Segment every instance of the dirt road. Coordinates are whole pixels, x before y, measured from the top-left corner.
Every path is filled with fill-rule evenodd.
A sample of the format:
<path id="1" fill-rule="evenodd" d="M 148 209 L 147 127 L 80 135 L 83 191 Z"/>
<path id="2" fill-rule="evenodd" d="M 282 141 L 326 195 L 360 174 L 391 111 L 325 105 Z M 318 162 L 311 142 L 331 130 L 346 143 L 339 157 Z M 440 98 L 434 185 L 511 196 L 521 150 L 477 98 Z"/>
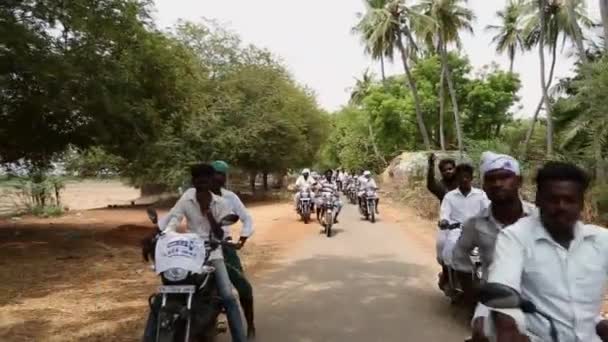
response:
<path id="1" fill-rule="evenodd" d="M 466 334 L 465 316 L 451 308 L 436 289 L 436 272 L 432 223 L 419 219 L 411 212 L 384 207 L 380 220 L 374 225 L 360 220 L 354 206 L 346 205 L 334 237 L 329 239 L 320 234 L 317 223 L 306 225 L 297 221 L 291 204 L 274 203 L 251 206 L 258 231 L 243 251 L 244 264 L 253 281 L 257 303 L 258 341 L 266 342 L 279 341 L 461 341 Z M 139 341 L 147 308 L 145 300 L 159 282 L 141 261 L 137 242 L 151 230 L 143 208 L 78 211 L 57 219 L 25 219 L 0 223 L 0 341 L 16 342 L 27 341 Z M 227 335 L 219 339 L 227 342 Z"/>
<path id="2" fill-rule="evenodd" d="M 336 235 L 329 239 L 321 234 L 315 234 L 302 241 L 286 255 L 275 262 L 274 270 L 255 278 L 258 325 L 258 340 L 263 342 L 286 341 L 294 342 L 365 341 L 401 342 L 406 341 L 463 341 L 467 334 L 466 324 L 463 313 L 451 307 L 436 289 L 437 268 L 435 264 L 433 232 L 428 222 L 416 218 L 410 213 L 389 208 L 375 225 L 361 220 L 354 205 L 346 205 L 340 222 L 336 227 Z M 307 228 L 316 232 L 318 225 L 310 224 Z"/>

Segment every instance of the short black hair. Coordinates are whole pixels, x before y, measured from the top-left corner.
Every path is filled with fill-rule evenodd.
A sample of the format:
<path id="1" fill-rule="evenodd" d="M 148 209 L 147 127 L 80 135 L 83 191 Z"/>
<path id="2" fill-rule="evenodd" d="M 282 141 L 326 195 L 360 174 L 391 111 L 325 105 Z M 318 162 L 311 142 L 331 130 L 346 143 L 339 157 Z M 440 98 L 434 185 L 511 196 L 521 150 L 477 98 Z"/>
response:
<path id="1" fill-rule="evenodd" d="M 459 174 L 466 173 L 472 175 L 474 174 L 474 170 L 473 166 L 469 164 L 464 163 L 462 164 L 457 165 L 455 170 L 457 175 Z"/>
<path id="2" fill-rule="evenodd" d="M 328 169 L 323 173 L 325 174 L 329 173 L 333 174 L 333 170 L 332 169 Z"/>
<path id="3" fill-rule="evenodd" d="M 190 172 L 191 172 L 191 176 L 193 179 L 203 177 L 213 177 L 215 173 L 215 170 L 211 165 L 202 163 L 201 164 L 197 164 L 192 166 Z"/>
<path id="4" fill-rule="evenodd" d="M 547 163 L 540 169 L 539 169 L 536 177 L 537 191 L 540 191 L 548 182 L 555 181 L 570 181 L 579 184 L 583 193 L 588 189 L 590 183 L 590 179 L 588 175 L 584 170 L 573 164 L 569 163 L 552 161 Z"/>
<path id="5" fill-rule="evenodd" d="M 442 169 L 449 164 L 450 164 L 455 167 L 456 165 L 456 164 L 455 160 L 451 159 L 443 159 L 439 162 L 438 166 L 440 170 L 444 170 Z"/>

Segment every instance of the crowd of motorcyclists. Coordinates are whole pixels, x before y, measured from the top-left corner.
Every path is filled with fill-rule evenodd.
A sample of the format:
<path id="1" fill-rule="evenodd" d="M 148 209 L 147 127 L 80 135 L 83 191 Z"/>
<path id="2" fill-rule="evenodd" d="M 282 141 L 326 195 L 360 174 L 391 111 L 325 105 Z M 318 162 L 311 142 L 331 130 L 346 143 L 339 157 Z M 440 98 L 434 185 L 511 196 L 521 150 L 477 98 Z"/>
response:
<path id="1" fill-rule="evenodd" d="M 440 180 L 435 179 L 436 155 L 430 154 L 428 164 L 427 187 L 438 199 L 440 208 L 437 239 L 437 260 L 441 267 L 438 286 L 455 303 L 461 303 L 470 310 L 472 330 L 471 342 L 494 341 L 561 341 L 584 342 L 608 341 L 608 322 L 600 316 L 608 272 L 608 232 L 598 227 L 582 223 L 580 219 L 589 180 L 585 171 L 569 163 L 549 162 L 539 170 L 536 179 L 536 200 L 534 205 L 521 199 L 522 176 L 519 162 L 511 156 L 484 151 L 479 167 L 481 188 L 474 187 L 475 167 L 446 158 L 439 161 Z M 192 188 L 186 190 L 170 212 L 158 220 L 158 231 L 144 243 L 144 255 L 155 256 L 155 243 L 174 233 L 189 234 L 192 240 L 219 241 L 215 248 L 208 248 L 205 265 L 213 268 L 215 285 L 228 319 L 232 340 L 239 342 L 255 336 L 252 288 L 244 274 L 237 252 L 254 232 L 251 218 L 238 196 L 225 188 L 228 165 L 220 160 L 210 164 L 199 164 L 191 169 Z M 327 223 L 325 209 L 332 208 L 331 224 L 338 223 L 342 207 L 341 192 L 364 213 L 378 214 L 377 184 L 369 171 L 349 172 L 342 170 L 326 170 L 322 175 L 304 168 L 295 183 L 295 207 L 299 214 L 302 210 L 301 202 L 308 198 L 311 213 L 315 213 L 318 221 Z M 511 291 L 521 297 L 521 302 L 534 303 L 533 310 L 522 305 L 493 307 L 485 290 L 491 285 Z M 159 329 L 157 312 L 159 303 L 152 301 L 144 341 L 154 341 Z M 232 243 L 232 231 L 223 218 L 235 213 L 243 223 L 238 242 Z M 179 226 L 184 217 L 187 222 L 187 232 Z M 240 303 L 232 293 L 232 285 L 238 290 Z M 241 321 L 240 308 L 244 311 L 247 326 Z M 531 315 L 530 312 L 542 312 L 542 316 Z"/>
<path id="2" fill-rule="evenodd" d="M 370 171 L 352 172 L 350 173 L 341 169 L 334 170 L 328 169 L 321 175 L 307 168 L 302 170 L 300 175 L 295 182 L 295 188 L 294 205 L 298 214 L 302 216 L 309 198 L 313 198 L 311 205 L 316 213 L 316 217 L 319 222 L 322 222 L 325 207 L 327 202 L 331 202 L 336 209 L 332 218 L 333 223 L 338 223 L 338 217 L 343 205 L 340 193 L 344 193 L 352 204 L 358 204 L 362 215 L 366 218 L 372 214 L 374 218 L 379 212 L 378 206 L 379 202 L 377 194 L 378 187 Z M 373 205 L 369 209 L 366 205 L 369 199 Z"/>

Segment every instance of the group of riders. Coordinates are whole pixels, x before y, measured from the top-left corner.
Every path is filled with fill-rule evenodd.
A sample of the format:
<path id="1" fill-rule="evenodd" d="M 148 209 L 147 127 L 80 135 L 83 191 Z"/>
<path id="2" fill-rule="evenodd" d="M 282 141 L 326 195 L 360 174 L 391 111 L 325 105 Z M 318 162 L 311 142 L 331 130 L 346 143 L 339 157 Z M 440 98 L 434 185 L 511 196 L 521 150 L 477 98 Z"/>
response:
<path id="1" fill-rule="evenodd" d="M 343 205 L 340 195 L 340 192 L 348 193 L 352 192 L 357 199 L 360 207 L 365 199 L 367 191 L 372 191 L 375 193 L 378 189 L 377 185 L 372 176 L 371 171 L 352 172 L 350 173 L 341 169 L 336 170 L 328 169 L 321 175 L 305 167 L 297 179 L 295 185 L 296 193 L 294 197 L 296 211 L 300 210 L 299 204 L 300 200 L 304 194 L 313 193 L 312 207 L 316 213 L 316 217 L 319 222 L 323 214 L 323 202 L 329 197 L 336 207 L 336 211 L 334 215 L 334 223 L 338 223 L 338 217 Z M 378 204 L 380 200 L 375 195 L 375 213 L 379 214 Z"/>
<path id="2" fill-rule="evenodd" d="M 536 179 L 536 199 L 534 204 L 524 201 L 521 196 L 522 178 L 519 162 L 511 156 L 485 151 L 480 162 L 481 189 L 474 187 L 474 168 L 469 164 L 458 164 L 452 159 L 439 160 L 440 181 L 435 179 L 436 155 L 430 154 L 428 162 L 427 188 L 440 202 L 440 216 L 437 240 L 437 259 L 442 269 L 438 285 L 448 296 L 459 290 L 461 300 L 471 311 L 473 333 L 470 341 L 526 342 L 553 341 L 584 342 L 608 341 L 608 322 L 600 316 L 608 273 L 608 230 L 580 222 L 586 194 L 590 182 L 586 172 L 571 163 L 549 162 L 538 171 Z M 226 242 L 232 241 L 231 228 L 221 225 L 221 219 L 228 213 L 235 213 L 244 224 L 237 243 L 223 244 L 208 257 L 215 271 L 215 281 L 227 318 L 233 342 L 241 342 L 255 336 L 252 287 L 244 275 L 237 251 L 242 248 L 254 231 L 251 218 L 238 196 L 225 188 L 228 165 L 220 160 L 210 164 L 198 164 L 191 169 L 192 188 L 186 190 L 171 211 L 158 221 L 157 235 L 168 232 L 183 232 L 180 224 L 185 216 L 188 231 L 207 240 L 213 237 Z M 309 187 L 319 194 L 328 193 L 336 197 L 340 209 L 339 191 L 355 187 L 360 203 L 367 189 L 378 189 L 369 171 L 355 173 L 327 170 L 322 177 L 304 168 L 296 182 L 296 204 L 302 191 Z M 516 292 L 543 312 L 543 317 L 528 315 L 520 308 L 498 308 L 482 305 L 479 295 L 480 284 L 500 284 Z M 481 265 L 480 283 L 475 287 L 471 255 L 474 250 L 478 252 Z M 156 318 L 151 312 L 146 329 L 144 341 L 154 341 Z M 154 255 L 153 246 L 144 243 L 144 255 Z M 240 306 L 232 291 L 233 284 L 239 293 Z M 247 325 L 242 323 L 239 306 L 243 309 Z M 552 318 L 551 330 L 544 317 Z M 315 207 L 317 215 L 321 214 L 318 202 Z M 339 208 L 334 219 L 338 222 Z M 378 200 L 374 209 L 378 212 Z"/>
<path id="3" fill-rule="evenodd" d="M 470 164 L 458 164 L 452 159 L 439 160 L 440 181 L 435 180 L 436 155 L 430 154 L 428 162 L 427 188 L 440 202 L 440 216 L 437 240 L 437 260 L 442 269 L 439 278 L 439 288 L 452 298 L 456 298 L 454 291 L 459 291 L 459 300 L 469 311 L 473 334 L 467 341 L 530 342 L 550 341 L 591 342 L 608 341 L 608 322 L 600 315 L 608 272 L 608 234 L 605 229 L 580 222 L 589 179 L 585 171 L 572 164 L 560 162 L 548 162 L 538 172 L 536 179 L 536 199 L 534 204 L 524 201 L 520 192 L 523 183 L 519 161 L 511 156 L 484 151 L 479 167 L 482 189 L 472 186 L 474 169 Z M 488 288 L 497 288 L 519 295 L 515 305 L 507 307 L 491 307 L 481 303 L 488 294 Z M 478 276 L 479 284 L 475 284 L 477 263 L 481 264 Z"/>

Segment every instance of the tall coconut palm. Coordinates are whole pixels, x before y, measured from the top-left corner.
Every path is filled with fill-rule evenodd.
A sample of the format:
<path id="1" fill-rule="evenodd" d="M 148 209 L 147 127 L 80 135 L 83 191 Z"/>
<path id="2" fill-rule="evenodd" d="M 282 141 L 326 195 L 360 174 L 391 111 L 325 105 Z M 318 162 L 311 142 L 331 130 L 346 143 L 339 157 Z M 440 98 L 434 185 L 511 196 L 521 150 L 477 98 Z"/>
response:
<path id="1" fill-rule="evenodd" d="M 416 83 L 412 75 L 409 65 L 409 59 L 410 55 L 402 36 L 406 34 L 407 44 L 411 48 L 414 43 L 409 32 L 408 24 L 411 11 L 405 5 L 403 0 L 364 0 L 367 8 L 366 13 L 361 16 L 358 24 L 354 27 L 354 31 L 360 34 L 367 48 L 373 47 L 382 54 L 386 56 L 392 56 L 395 49 L 399 51 L 406 76 L 407 84 L 411 90 L 414 101 L 418 126 L 423 139 L 424 144 L 427 149 L 431 149 L 430 139 L 423 118 L 421 102 L 418 93 Z"/>
<path id="2" fill-rule="evenodd" d="M 462 130 L 460 123 L 460 116 L 454 84 L 449 66 L 448 46 L 453 43 L 457 48 L 461 47 L 460 31 L 464 31 L 473 32 L 472 23 L 475 19 L 473 11 L 466 7 L 466 0 L 422 0 L 413 8 L 420 13 L 433 19 L 433 24 L 425 27 L 421 25 L 417 25 L 417 31 L 425 41 L 433 41 L 441 58 L 442 66 L 442 72 L 447 83 L 453 109 L 458 143 L 458 147 L 461 152 L 464 150 L 464 140 Z"/>
<path id="3" fill-rule="evenodd" d="M 501 22 L 500 25 L 488 25 L 486 28 L 487 31 L 495 31 L 496 34 L 491 41 L 496 45 L 496 51 L 501 54 L 507 52 L 510 62 L 509 72 L 513 74 L 514 63 L 517 51 L 520 50 L 523 52 L 525 47 L 522 22 L 523 0 L 510 0 L 504 9 L 496 12 L 496 15 Z"/>
<path id="4" fill-rule="evenodd" d="M 600 2 L 600 9 L 603 27 L 604 37 L 604 48 L 608 50 L 608 0 L 599 0 Z"/>
<path id="5" fill-rule="evenodd" d="M 578 48 L 578 43 L 576 43 L 577 31 L 581 33 L 580 26 L 590 30 L 595 24 L 588 16 L 584 0 L 566 0 L 574 4 L 573 8 L 569 8 L 570 4 L 555 0 L 543 0 L 545 3 L 545 23 L 543 26 L 543 44 L 540 45 L 541 20 L 540 15 L 536 6 L 531 6 L 527 8 L 531 14 L 525 26 L 526 46 L 532 47 L 539 43 L 539 50 L 542 45 L 549 48 L 552 55 L 552 61 L 549 73 L 549 76 L 544 84 L 547 92 L 544 92 L 533 116 L 532 122 L 527 132 L 522 152 L 522 159 L 527 158 L 527 152 L 538 116 L 543 107 L 550 110 L 550 102 L 548 108 L 546 102 L 548 91 L 553 80 L 554 69 L 556 64 L 558 42 L 561 36 L 563 44 L 569 41 Z M 552 147 L 552 122 L 548 121 L 547 138 L 547 153 Z M 576 26 L 572 22 L 577 22 Z M 581 54 L 586 56 L 586 52 Z M 574 15 L 571 13 L 574 9 Z"/>

